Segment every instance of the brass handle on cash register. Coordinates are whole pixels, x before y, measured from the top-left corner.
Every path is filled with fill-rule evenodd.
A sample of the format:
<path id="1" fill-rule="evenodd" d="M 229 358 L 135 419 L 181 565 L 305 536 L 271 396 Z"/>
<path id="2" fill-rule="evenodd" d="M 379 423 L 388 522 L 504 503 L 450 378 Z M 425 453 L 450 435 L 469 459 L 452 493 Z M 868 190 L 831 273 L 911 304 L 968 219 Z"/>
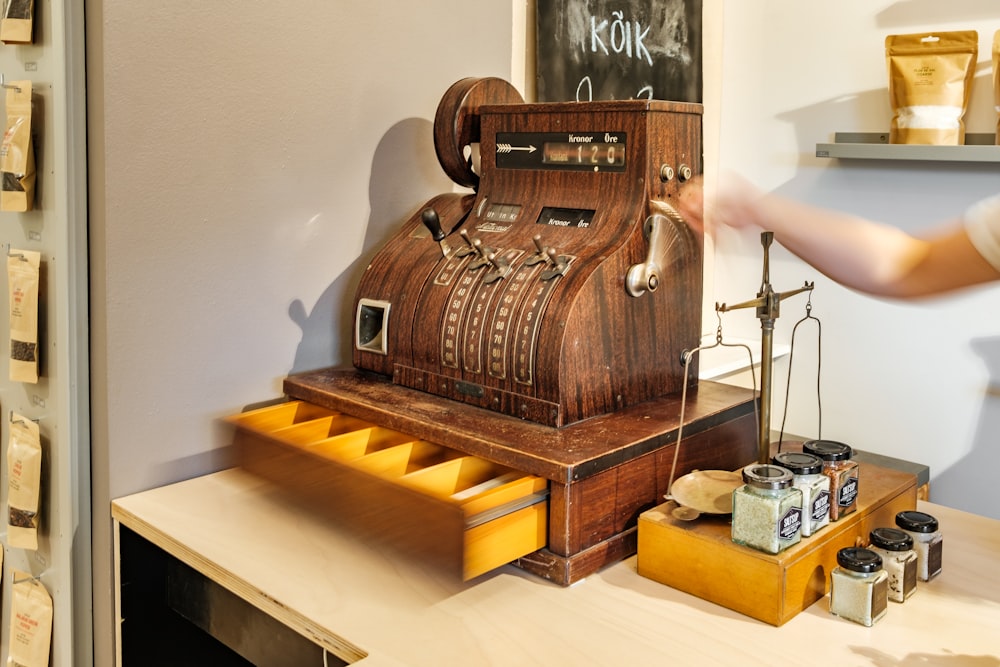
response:
<path id="1" fill-rule="evenodd" d="M 658 288 L 660 281 L 660 267 L 658 261 L 665 253 L 665 232 L 664 227 L 667 222 L 667 218 L 659 214 L 654 214 L 646 218 L 643 228 L 644 235 L 650 244 L 645 262 L 631 266 L 626 274 L 626 288 L 629 294 L 634 297 L 639 297 L 647 291 L 653 292 Z"/>
<path id="2" fill-rule="evenodd" d="M 625 284 L 628 294 L 634 297 L 639 297 L 647 291 L 653 292 L 659 287 L 662 274 L 670 257 L 670 251 L 677 249 L 672 247 L 678 239 L 689 235 L 687 224 L 679 213 L 671 205 L 661 201 L 653 201 L 652 206 L 658 211 L 646 218 L 643 227 L 643 233 L 649 244 L 646 260 L 642 263 L 631 266 L 626 275 Z"/>

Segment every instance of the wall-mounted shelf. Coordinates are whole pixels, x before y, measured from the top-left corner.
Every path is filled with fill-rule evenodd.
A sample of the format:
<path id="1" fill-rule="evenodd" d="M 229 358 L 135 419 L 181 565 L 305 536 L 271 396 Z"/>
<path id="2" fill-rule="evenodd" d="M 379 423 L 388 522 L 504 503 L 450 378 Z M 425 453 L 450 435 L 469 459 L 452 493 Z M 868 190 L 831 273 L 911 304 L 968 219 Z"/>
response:
<path id="1" fill-rule="evenodd" d="M 949 146 L 933 145 L 889 144 L 889 133 L 843 133 L 837 132 L 834 143 L 817 143 L 815 156 L 828 158 L 935 161 L 942 162 L 963 162 L 1000 163 L 1000 146 L 995 145 L 996 138 L 994 134 L 984 133 L 966 133 L 966 145 L 953 145 Z"/>

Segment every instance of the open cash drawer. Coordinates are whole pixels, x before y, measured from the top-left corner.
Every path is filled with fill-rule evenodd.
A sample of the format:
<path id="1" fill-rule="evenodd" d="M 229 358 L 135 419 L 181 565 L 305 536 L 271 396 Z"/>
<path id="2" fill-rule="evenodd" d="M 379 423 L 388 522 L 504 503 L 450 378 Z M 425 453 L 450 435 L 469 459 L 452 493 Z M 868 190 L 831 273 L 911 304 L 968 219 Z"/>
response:
<path id="1" fill-rule="evenodd" d="M 315 509 L 329 515 L 363 536 L 437 562 L 470 579 L 546 546 L 548 505 L 546 480 L 306 402 L 292 401 L 233 415 L 226 420 L 235 426 L 234 445 L 242 467 L 283 487 Z"/>

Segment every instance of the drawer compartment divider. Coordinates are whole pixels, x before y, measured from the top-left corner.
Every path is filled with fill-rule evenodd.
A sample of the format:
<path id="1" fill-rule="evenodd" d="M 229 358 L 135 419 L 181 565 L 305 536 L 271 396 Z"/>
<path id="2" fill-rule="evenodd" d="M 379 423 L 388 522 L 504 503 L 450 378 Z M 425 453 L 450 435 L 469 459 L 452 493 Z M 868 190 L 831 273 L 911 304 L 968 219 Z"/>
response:
<path id="1" fill-rule="evenodd" d="M 226 420 L 235 427 L 233 444 L 242 467 L 282 487 L 309 508 L 324 513 L 363 538 L 385 545 L 400 547 L 401 553 L 431 560 L 468 580 L 544 547 L 547 542 L 548 480 L 352 417 L 297 401 L 234 415 Z"/>

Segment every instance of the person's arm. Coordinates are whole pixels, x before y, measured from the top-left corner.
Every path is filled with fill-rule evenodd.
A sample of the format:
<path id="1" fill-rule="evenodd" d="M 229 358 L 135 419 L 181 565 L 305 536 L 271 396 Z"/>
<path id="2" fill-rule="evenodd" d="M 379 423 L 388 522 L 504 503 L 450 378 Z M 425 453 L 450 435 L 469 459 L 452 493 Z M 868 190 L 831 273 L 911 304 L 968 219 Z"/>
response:
<path id="1" fill-rule="evenodd" d="M 740 228 L 749 226 L 773 232 L 776 241 L 829 277 L 847 287 L 874 295 L 901 298 L 925 296 L 1000 279 L 1000 271 L 987 262 L 971 243 L 961 220 L 955 220 L 938 232 L 924 237 L 914 237 L 896 228 L 847 214 L 811 206 L 773 195 L 760 193 L 744 182 L 730 180 L 713 196 L 706 196 L 699 182 L 691 183 L 681 194 L 679 210 L 692 226 L 704 228 L 706 217 L 711 224 Z"/>

